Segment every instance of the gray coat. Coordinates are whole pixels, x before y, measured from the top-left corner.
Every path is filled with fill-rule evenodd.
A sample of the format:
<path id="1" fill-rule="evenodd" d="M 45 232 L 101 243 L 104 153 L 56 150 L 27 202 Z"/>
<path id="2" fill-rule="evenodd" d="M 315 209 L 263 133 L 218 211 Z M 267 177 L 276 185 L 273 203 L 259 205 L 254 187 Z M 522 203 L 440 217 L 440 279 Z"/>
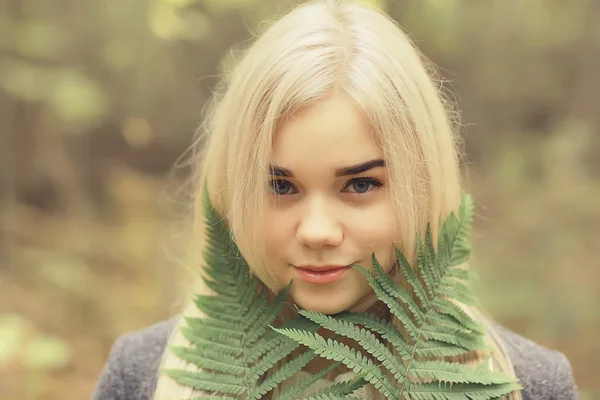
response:
<path id="1" fill-rule="evenodd" d="M 102 372 L 92 400 L 151 400 L 156 386 L 156 377 L 161 357 L 170 333 L 174 328 L 178 318 L 172 318 L 136 332 L 123 335 L 114 344 L 107 362 Z M 577 388 L 568 359 L 560 352 L 548 349 L 518 335 L 500 326 L 496 326 L 499 335 L 504 340 L 515 369 L 516 374 L 524 388 L 523 393 L 523 400 L 579 400 Z"/>

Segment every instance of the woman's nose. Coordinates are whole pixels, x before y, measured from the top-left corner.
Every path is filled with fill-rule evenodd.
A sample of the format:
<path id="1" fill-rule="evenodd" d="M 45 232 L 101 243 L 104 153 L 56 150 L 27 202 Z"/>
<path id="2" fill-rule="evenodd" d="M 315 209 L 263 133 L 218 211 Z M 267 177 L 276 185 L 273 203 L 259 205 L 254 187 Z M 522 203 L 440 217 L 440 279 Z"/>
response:
<path id="1" fill-rule="evenodd" d="M 321 199 L 315 199 L 307 201 L 303 209 L 299 224 L 297 231 L 297 240 L 302 244 L 314 248 L 320 248 L 324 246 L 336 246 L 340 244 L 343 238 L 343 231 L 340 222 L 336 220 L 334 213 L 328 210 L 327 204 Z"/>

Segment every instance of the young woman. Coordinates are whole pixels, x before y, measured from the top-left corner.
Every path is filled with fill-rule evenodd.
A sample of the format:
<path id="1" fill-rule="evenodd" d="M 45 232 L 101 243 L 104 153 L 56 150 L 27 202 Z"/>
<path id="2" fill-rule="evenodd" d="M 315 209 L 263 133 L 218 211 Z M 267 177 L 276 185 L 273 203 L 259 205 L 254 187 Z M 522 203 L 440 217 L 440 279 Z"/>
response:
<path id="1" fill-rule="evenodd" d="M 204 146 L 198 160 L 195 248 L 204 248 L 203 187 L 207 188 L 212 202 L 233 233 L 235 241 L 253 272 L 275 293 L 294 279 L 290 296 L 299 308 L 333 314 L 346 310 L 356 311 L 373 310 L 391 319 L 382 309 L 362 273 L 348 266 L 354 262 L 371 269 L 373 252 L 389 274 L 402 285 L 402 275 L 394 265 L 393 244 L 415 265 L 415 236 L 423 234 L 429 222 L 436 238 L 439 216 L 445 217 L 458 208 L 461 197 L 458 139 L 433 71 L 397 25 L 385 15 L 370 8 L 336 1 L 320 1 L 298 7 L 270 27 L 251 47 L 231 75 L 206 124 Z M 154 400 L 196 398 L 200 395 L 158 373 L 159 368 L 189 368 L 165 348 L 169 345 L 187 345 L 179 330 L 184 317 L 198 313 L 191 302 L 182 315 L 117 340 L 97 387 L 94 400 Z M 489 368 L 518 378 L 524 390 L 511 392 L 508 399 L 574 399 L 578 397 L 569 362 L 563 354 L 542 347 L 488 321 L 477 309 L 464 308 L 486 328 L 486 338 L 493 350 Z M 484 359 L 475 351 L 459 360 L 470 365 Z M 368 385 L 358 394 L 364 398 L 380 398 Z M 324 367 L 320 362 L 311 363 L 302 374 L 310 374 Z M 209 293 L 199 278 L 195 293 Z M 346 372 L 334 371 L 322 385 Z"/>

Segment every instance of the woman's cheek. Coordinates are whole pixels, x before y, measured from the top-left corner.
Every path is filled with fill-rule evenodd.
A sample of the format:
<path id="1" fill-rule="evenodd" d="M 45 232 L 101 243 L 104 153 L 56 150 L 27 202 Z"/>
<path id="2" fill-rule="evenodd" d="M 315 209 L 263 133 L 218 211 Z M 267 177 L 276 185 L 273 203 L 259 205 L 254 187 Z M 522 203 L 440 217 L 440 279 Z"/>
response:
<path id="1" fill-rule="evenodd" d="M 269 261 L 278 261 L 282 256 L 281 252 L 285 249 L 289 247 L 291 238 L 287 228 L 287 220 L 284 215 L 279 215 L 282 213 L 273 213 L 267 217 L 266 232 L 266 239 L 267 255 L 271 260 Z"/>
<path id="2" fill-rule="evenodd" d="M 392 244 L 397 242 L 393 220 L 393 216 L 390 209 L 386 208 L 377 210 L 369 215 L 364 216 L 363 223 L 360 228 L 356 230 L 357 234 L 356 239 L 360 246 L 365 246 L 367 252 L 374 253 L 377 259 L 386 269 L 390 268 L 393 255 L 393 249 Z"/>

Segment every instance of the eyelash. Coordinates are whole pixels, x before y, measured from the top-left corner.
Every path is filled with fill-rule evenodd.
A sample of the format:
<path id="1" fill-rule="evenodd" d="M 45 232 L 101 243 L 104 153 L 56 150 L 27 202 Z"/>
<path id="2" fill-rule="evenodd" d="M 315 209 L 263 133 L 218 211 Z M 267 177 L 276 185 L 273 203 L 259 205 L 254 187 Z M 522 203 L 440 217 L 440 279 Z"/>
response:
<path id="1" fill-rule="evenodd" d="M 348 187 L 357 182 L 362 182 L 372 184 L 374 188 L 365 192 L 350 192 L 351 194 L 364 195 L 371 192 L 373 189 L 378 188 L 383 186 L 383 182 L 377 179 L 368 177 L 362 177 L 358 178 L 353 178 L 347 181 L 344 185 L 344 189 L 348 188 Z M 295 189 L 294 185 L 288 181 L 284 179 L 272 179 L 270 182 L 270 188 L 273 195 L 279 196 L 283 196 L 290 195 L 290 193 L 282 194 L 275 193 L 273 190 L 274 185 L 284 183 L 288 183 L 291 187 Z"/>

